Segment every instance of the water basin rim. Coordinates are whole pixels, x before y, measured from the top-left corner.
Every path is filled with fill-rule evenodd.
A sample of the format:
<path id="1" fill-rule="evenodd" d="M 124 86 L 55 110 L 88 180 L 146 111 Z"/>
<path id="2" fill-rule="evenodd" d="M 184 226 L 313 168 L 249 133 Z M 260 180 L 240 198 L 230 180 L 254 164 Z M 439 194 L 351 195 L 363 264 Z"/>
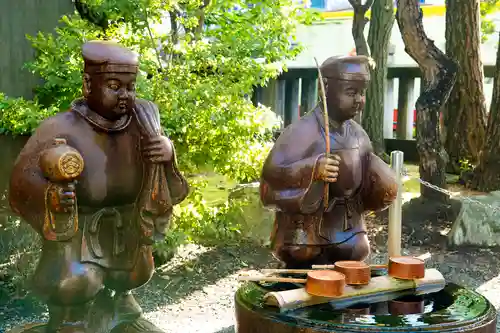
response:
<path id="1" fill-rule="evenodd" d="M 459 321 L 450 321 L 439 323 L 439 331 L 429 330 L 429 325 L 411 326 L 412 331 L 444 332 L 453 331 L 454 329 L 463 327 L 472 328 L 479 322 L 491 320 L 496 320 L 496 309 L 485 297 L 473 290 L 467 289 L 453 283 L 447 283 L 445 289 L 451 293 L 459 291 L 465 291 L 474 298 L 479 297 L 484 306 L 480 313 L 473 318 L 465 318 Z M 335 330 L 352 332 L 353 326 L 361 328 L 368 331 L 375 332 L 372 330 L 376 327 L 379 332 L 389 331 L 394 332 L 407 332 L 408 328 L 389 326 L 377 326 L 363 325 L 360 323 L 352 323 L 348 324 L 330 324 L 327 326 L 320 324 L 326 328 L 335 326 Z M 264 315 L 269 319 L 274 320 L 283 320 L 287 322 L 291 321 L 295 322 L 295 326 L 303 325 L 305 327 L 317 327 L 318 323 L 316 320 L 299 317 L 288 316 L 292 313 L 297 310 L 281 313 L 277 310 Z M 418 315 L 390 315 L 394 317 L 404 317 L 411 316 L 416 320 L 422 322 L 423 319 L 448 318 L 452 320 L 457 318 L 449 315 L 450 309 L 458 302 L 454 302 L 451 307 L 431 313 L 426 313 Z M 249 288 L 260 292 L 261 296 L 270 291 L 255 282 L 249 282 L 239 288 L 235 295 L 235 301 L 243 299 L 244 289 Z M 375 315 L 357 315 L 369 319 Z M 252 308 L 253 306 L 247 302 L 243 304 L 248 308 Z M 263 308 L 254 308 L 253 310 L 262 310 Z"/>

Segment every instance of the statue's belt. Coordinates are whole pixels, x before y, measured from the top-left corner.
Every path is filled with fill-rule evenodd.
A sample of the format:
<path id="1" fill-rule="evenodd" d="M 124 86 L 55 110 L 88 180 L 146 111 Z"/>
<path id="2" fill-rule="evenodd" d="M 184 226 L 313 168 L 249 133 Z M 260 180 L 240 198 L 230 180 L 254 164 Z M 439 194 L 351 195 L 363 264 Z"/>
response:
<path id="1" fill-rule="evenodd" d="M 356 207 L 359 203 L 359 190 L 357 193 L 352 196 L 348 197 L 332 198 L 329 201 L 328 207 L 326 211 L 327 213 L 332 211 L 335 207 L 340 206 L 344 206 L 345 208 L 347 217 L 350 218 L 352 217 L 353 213 L 356 209 Z"/>
<path id="2" fill-rule="evenodd" d="M 108 216 L 115 215 L 117 212 L 121 214 L 131 214 L 135 208 L 135 204 L 129 204 L 125 205 L 118 206 L 100 207 L 102 208 L 86 206 L 79 205 L 78 208 L 79 215 L 82 216 L 89 217 L 98 214 L 102 216 Z"/>
<path id="3" fill-rule="evenodd" d="M 363 227 L 359 231 L 355 231 L 360 227 L 355 221 L 355 225 L 352 225 L 352 218 L 357 210 L 358 206 L 360 203 L 360 189 L 348 197 L 335 197 L 330 200 L 330 204 L 328 210 L 326 211 L 319 210 L 316 214 L 286 214 L 288 220 L 296 225 L 297 230 L 306 228 L 312 223 L 317 224 L 317 236 L 324 240 L 329 242 L 329 237 L 323 234 L 322 230 L 325 216 L 330 214 L 338 207 L 342 205 L 346 212 L 343 215 L 343 219 L 338 222 L 342 224 L 342 233 L 351 233 L 355 234 L 361 232 L 365 232 Z"/>
<path id="4" fill-rule="evenodd" d="M 113 217 L 114 230 L 113 235 L 113 255 L 118 256 L 125 251 L 124 234 L 126 230 L 131 231 L 133 215 L 135 206 L 134 204 L 120 206 L 100 208 L 79 206 L 79 213 L 81 217 L 85 217 L 85 223 L 80 223 L 80 227 L 83 231 L 88 242 L 89 249 L 95 258 L 103 258 L 104 254 L 99 239 L 100 226 L 107 217 Z M 123 219 L 129 219 L 129 221 Z"/>

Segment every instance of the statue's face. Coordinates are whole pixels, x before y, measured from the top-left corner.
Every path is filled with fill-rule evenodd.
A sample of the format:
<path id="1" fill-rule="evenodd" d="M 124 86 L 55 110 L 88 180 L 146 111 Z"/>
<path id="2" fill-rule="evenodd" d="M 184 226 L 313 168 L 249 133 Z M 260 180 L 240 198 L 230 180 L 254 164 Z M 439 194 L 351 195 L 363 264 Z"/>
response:
<path id="1" fill-rule="evenodd" d="M 348 80 L 328 79 L 327 84 L 327 98 L 328 112 L 330 117 L 338 121 L 345 121 L 354 118 L 357 114 L 363 110 L 366 100 L 366 90 L 369 82 L 365 80 Z"/>
<path id="2" fill-rule="evenodd" d="M 130 73 L 104 73 L 102 74 L 93 74 L 91 75 L 85 74 L 84 81 L 84 94 L 91 109 L 107 119 L 112 120 L 118 119 L 125 114 L 130 113 L 134 104 L 136 94 L 135 90 L 136 74 Z"/>

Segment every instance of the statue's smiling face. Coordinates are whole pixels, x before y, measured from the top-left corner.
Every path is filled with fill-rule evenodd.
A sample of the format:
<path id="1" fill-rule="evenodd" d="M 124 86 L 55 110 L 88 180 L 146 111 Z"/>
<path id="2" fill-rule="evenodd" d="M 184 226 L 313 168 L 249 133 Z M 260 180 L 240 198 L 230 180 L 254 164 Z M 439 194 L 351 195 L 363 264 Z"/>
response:
<path id="1" fill-rule="evenodd" d="M 89 106 L 93 111 L 98 113 L 105 118 L 112 120 L 118 119 L 125 114 L 130 112 L 134 104 L 136 93 L 135 89 L 136 79 L 136 74 L 130 73 L 106 73 L 102 74 L 94 74 L 90 76 L 87 75 L 88 80 L 85 82 L 87 91 L 85 94 Z"/>
<path id="2" fill-rule="evenodd" d="M 329 112 L 331 117 L 339 121 L 343 121 L 354 118 L 357 114 L 363 110 L 366 100 L 366 92 L 368 81 L 364 80 L 339 80 L 335 79 L 333 80 L 329 80 L 328 85 L 327 99 Z"/>

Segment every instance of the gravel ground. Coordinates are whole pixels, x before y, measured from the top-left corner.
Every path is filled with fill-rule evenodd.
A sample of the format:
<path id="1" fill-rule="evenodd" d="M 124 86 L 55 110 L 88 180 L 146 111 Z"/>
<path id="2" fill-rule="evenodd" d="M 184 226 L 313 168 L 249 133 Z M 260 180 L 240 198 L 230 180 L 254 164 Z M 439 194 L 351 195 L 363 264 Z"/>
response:
<path id="1" fill-rule="evenodd" d="M 136 292 L 147 318 L 167 332 L 200 333 L 227 333 L 234 332 L 233 319 L 233 297 L 239 283 L 234 279 L 241 269 L 255 269 L 278 265 L 267 249 L 250 244 L 244 243 L 237 246 L 228 246 L 220 248 L 206 248 L 194 245 L 183 246 L 179 252 L 167 265 L 158 268 L 158 272 L 149 284 Z M 450 226 L 446 212 L 439 212 L 437 217 L 430 218 L 423 216 L 420 206 L 418 219 L 410 213 L 404 219 L 403 235 L 404 253 L 421 254 L 428 252 L 433 254 L 427 266 L 439 269 L 447 280 L 476 289 L 487 297 L 499 308 L 500 304 L 500 257 L 495 249 L 447 249 L 444 235 Z M 0 332 L 20 323 L 46 319 L 46 312 L 26 297 L 0 304 Z M 386 215 L 368 217 L 369 234 L 372 240 L 372 254 L 370 259 L 374 263 L 381 263 L 386 259 L 385 247 L 387 236 Z M 500 324 L 496 332 L 500 333 Z M 430 224 L 429 219 L 436 222 Z M 446 218 L 439 218 L 442 214 Z"/>

